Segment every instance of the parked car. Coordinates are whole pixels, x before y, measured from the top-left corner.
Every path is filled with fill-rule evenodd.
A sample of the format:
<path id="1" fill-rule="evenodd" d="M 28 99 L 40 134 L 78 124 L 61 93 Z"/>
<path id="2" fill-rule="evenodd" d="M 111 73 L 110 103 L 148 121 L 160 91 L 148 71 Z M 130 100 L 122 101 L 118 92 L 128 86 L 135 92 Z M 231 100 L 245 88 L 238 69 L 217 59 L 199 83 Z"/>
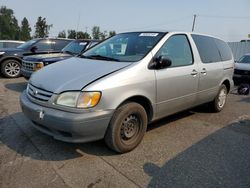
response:
<path id="1" fill-rule="evenodd" d="M 248 80 L 249 82 L 250 78 L 250 54 L 247 54 L 243 56 L 238 60 L 240 61 L 236 61 L 235 66 L 234 74 L 233 79 L 234 77 L 235 82 L 247 81 Z"/>
<path id="2" fill-rule="evenodd" d="M 26 42 L 24 41 L 10 40 L 0 40 L 0 49 L 3 48 L 15 48 L 24 43 Z"/>
<path id="3" fill-rule="evenodd" d="M 68 43 L 72 41 L 72 40 L 67 39 L 51 38 L 47 38 L 41 39 L 33 39 L 24 43 L 20 45 L 16 48 L 10 48 L 0 49 L 0 66 L 2 75 L 8 78 L 15 78 L 20 76 L 21 65 L 23 57 L 28 55 L 41 54 L 60 52 Z"/>
<path id="4" fill-rule="evenodd" d="M 103 139 L 109 147 L 120 153 L 128 152 L 136 147 L 141 141 L 147 129 L 147 124 L 174 113 L 209 102 L 211 108 L 217 112 L 221 111 L 225 106 L 227 95 L 233 87 L 233 72 L 234 62 L 231 51 L 227 44 L 221 40 L 216 38 L 199 34 L 180 32 L 131 32 L 116 35 L 98 44 L 85 52 L 79 57 L 74 57 L 46 67 L 34 74 L 29 81 L 27 88 L 22 94 L 20 99 L 23 112 L 32 121 L 35 128 L 59 140 L 70 142 L 86 142 Z"/>
<path id="5" fill-rule="evenodd" d="M 21 73 L 27 80 L 31 75 L 32 73 L 42 68 L 43 67 L 62 60 L 78 55 L 99 42 L 98 40 L 92 40 L 85 39 L 81 40 L 75 40 L 71 42 L 66 46 L 64 47 L 60 53 L 46 54 L 35 55 L 29 56 L 24 57 L 22 63 Z"/>

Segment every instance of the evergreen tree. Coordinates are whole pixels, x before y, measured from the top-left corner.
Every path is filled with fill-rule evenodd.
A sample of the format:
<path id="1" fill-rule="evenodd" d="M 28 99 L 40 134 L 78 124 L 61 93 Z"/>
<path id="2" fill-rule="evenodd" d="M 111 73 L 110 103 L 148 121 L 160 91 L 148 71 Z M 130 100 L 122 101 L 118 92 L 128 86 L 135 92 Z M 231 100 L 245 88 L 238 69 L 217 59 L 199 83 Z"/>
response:
<path id="1" fill-rule="evenodd" d="M 68 38 L 71 39 L 76 39 L 76 31 L 74 30 L 68 30 Z"/>
<path id="2" fill-rule="evenodd" d="M 58 35 L 59 38 L 66 38 L 66 33 L 64 29 L 63 31 L 59 32 Z"/>
<path id="3" fill-rule="evenodd" d="M 31 39 L 31 33 L 30 35 L 31 29 L 31 28 L 28 21 L 26 17 L 24 17 L 21 23 L 20 32 L 20 40 L 22 40 L 26 41 Z"/>
<path id="4" fill-rule="evenodd" d="M 100 27 L 98 26 L 94 26 L 92 29 L 92 35 L 93 39 L 100 39 L 101 38 L 101 34 Z"/>
<path id="5" fill-rule="evenodd" d="M 78 33 L 77 31 L 77 39 L 91 39 L 91 36 L 86 32 L 79 31 Z"/>
<path id="6" fill-rule="evenodd" d="M 43 38 L 48 36 L 49 35 L 49 31 L 52 26 L 53 26 L 52 24 L 50 25 L 47 24 L 46 19 L 47 18 L 41 18 L 43 17 L 39 16 L 35 25 L 35 32 L 34 37 L 37 38 Z"/>
<path id="7" fill-rule="evenodd" d="M 109 31 L 109 37 L 116 35 L 116 32 L 114 31 Z"/>
<path id="8" fill-rule="evenodd" d="M 18 22 L 14 15 L 14 11 L 11 9 L 9 9 L 5 6 L 1 6 L 0 11 L 0 39 L 11 40 L 18 40 L 19 38 L 19 33 L 20 29 L 18 25 Z"/>

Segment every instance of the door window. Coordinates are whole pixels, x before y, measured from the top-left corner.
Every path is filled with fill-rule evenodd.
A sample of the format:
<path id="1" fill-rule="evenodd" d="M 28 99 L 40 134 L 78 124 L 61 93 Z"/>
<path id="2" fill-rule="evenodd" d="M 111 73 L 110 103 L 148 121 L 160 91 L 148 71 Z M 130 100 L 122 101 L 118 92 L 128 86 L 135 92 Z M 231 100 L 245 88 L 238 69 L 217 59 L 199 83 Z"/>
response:
<path id="1" fill-rule="evenodd" d="M 33 46 L 36 46 L 37 48 L 36 52 L 37 51 L 51 51 L 52 49 L 52 41 L 48 40 L 42 40 L 38 42 Z"/>
<path id="2" fill-rule="evenodd" d="M 188 40 L 186 36 L 187 35 L 174 35 L 169 38 L 157 53 L 155 57 L 164 56 L 168 58 L 172 61 L 172 63 L 171 67 L 185 66 L 193 64 L 193 58 L 191 48 Z"/>

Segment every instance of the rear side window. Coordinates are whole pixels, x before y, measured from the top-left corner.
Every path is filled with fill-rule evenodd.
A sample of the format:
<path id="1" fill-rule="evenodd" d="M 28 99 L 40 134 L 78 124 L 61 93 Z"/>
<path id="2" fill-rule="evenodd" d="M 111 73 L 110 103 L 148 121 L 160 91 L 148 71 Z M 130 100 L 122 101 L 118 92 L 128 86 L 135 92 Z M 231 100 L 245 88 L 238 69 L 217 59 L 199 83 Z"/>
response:
<path id="1" fill-rule="evenodd" d="M 232 56 L 230 47 L 223 41 L 218 39 L 214 39 L 217 46 L 219 50 L 221 57 L 222 61 L 227 61 L 232 59 Z"/>
<path id="2" fill-rule="evenodd" d="M 70 44 L 68 43 L 72 41 L 64 40 L 55 40 L 53 41 L 55 46 L 55 50 L 61 51 L 67 44 Z"/>
<path id="3" fill-rule="evenodd" d="M 193 64 L 193 58 L 191 48 L 188 40 L 186 36 L 187 35 L 183 35 L 179 34 L 181 35 L 176 35 L 172 36 L 166 41 L 158 52 L 157 51 L 156 57 L 163 56 L 165 56 L 169 58 L 172 62 L 171 68 L 172 67 L 174 67 L 185 66 Z"/>
<path id="4" fill-rule="evenodd" d="M 221 61 L 220 53 L 216 44 L 214 38 L 206 36 L 198 35 L 193 35 L 192 33 L 192 37 L 198 49 L 199 54 L 203 63 L 210 63 L 217 62 Z"/>
<path id="5" fill-rule="evenodd" d="M 6 42 L 5 45 L 6 48 L 15 48 L 20 45 L 20 43 L 10 42 Z"/>
<path id="6" fill-rule="evenodd" d="M 37 51 L 51 51 L 52 49 L 52 41 L 48 40 L 41 40 L 35 44 L 36 45 L 33 45 L 37 47 Z"/>

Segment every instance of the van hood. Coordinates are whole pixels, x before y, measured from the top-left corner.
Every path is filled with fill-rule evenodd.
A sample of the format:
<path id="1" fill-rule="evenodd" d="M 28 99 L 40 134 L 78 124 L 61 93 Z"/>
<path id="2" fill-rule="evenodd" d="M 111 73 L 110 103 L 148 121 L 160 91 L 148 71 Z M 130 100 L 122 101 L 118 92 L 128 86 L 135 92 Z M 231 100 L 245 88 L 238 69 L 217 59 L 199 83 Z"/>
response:
<path id="1" fill-rule="evenodd" d="M 249 72 L 250 68 L 250 63 L 235 63 L 235 69 L 242 70 L 248 70 Z"/>
<path id="2" fill-rule="evenodd" d="M 100 78 L 130 65 L 132 63 L 124 62 L 118 62 L 98 60 L 86 59 L 74 57 L 45 67 L 38 71 L 33 74 L 32 75 L 29 81 L 29 83 L 39 88 L 55 93 L 60 93 L 64 91 L 80 90 L 88 84 Z"/>

